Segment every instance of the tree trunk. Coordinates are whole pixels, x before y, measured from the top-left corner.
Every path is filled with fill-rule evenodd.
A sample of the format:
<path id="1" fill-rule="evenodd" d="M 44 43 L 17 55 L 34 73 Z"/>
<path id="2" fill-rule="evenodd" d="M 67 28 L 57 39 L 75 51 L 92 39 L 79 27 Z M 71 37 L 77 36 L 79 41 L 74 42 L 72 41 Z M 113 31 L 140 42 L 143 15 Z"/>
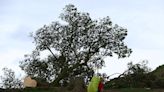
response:
<path id="1" fill-rule="evenodd" d="M 55 79 L 52 83 L 52 85 L 56 87 L 60 86 L 60 83 L 59 83 L 62 78 L 60 77 L 59 79 L 59 77 Z"/>
<path id="2" fill-rule="evenodd" d="M 69 68 L 63 68 L 61 72 L 58 76 L 52 83 L 53 86 L 60 86 L 60 82 L 59 84 L 60 80 L 61 80 L 67 77 L 68 75 L 68 71 L 67 73 L 68 69 Z"/>
<path id="3" fill-rule="evenodd" d="M 87 66 L 87 62 L 89 59 L 89 57 L 87 57 L 85 61 L 85 62 L 80 64 L 80 62 L 78 62 L 71 67 L 69 69 L 66 65 L 64 68 L 63 67 L 61 72 L 58 76 L 52 83 L 53 86 L 60 86 L 60 82 L 59 84 L 60 80 L 61 80 L 69 76 L 68 72 L 69 73 L 72 73 L 73 71 L 73 69 L 75 69 L 80 66 Z M 79 74 L 81 73 L 79 73 L 75 75 L 73 76 L 75 76 Z M 88 56 L 89 56 L 89 55 L 88 54 Z"/>

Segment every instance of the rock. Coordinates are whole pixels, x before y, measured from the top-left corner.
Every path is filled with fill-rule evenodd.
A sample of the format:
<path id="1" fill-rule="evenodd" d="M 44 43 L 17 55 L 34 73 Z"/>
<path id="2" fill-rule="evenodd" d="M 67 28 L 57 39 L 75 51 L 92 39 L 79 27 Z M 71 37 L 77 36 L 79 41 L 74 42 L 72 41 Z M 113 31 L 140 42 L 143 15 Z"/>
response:
<path id="1" fill-rule="evenodd" d="M 25 77 L 24 82 L 23 84 L 25 88 L 28 87 L 33 87 L 33 88 L 37 86 L 37 84 L 36 80 L 31 79 L 31 77 L 29 76 L 27 77 Z"/>

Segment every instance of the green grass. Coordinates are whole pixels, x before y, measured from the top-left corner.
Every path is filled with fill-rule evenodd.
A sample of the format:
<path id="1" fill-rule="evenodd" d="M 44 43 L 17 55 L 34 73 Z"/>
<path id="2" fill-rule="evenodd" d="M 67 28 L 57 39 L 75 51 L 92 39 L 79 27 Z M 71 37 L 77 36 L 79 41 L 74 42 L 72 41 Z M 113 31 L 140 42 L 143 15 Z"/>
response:
<path id="1" fill-rule="evenodd" d="M 164 89 L 151 89 L 137 88 L 122 88 L 120 89 L 112 89 L 108 91 L 105 92 L 164 92 Z"/>
<path id="2" fill-rule="evenodd" d="M 126 88 L 119 90 L 122 92 L 153 92 L 153 90 L 151 90 L 140 88 Z"/>
<path id="3" fill-rule="evenodd" d="M 24 89 L 5 89 L 4 92 L 60 92 L 59 90 L 61 89 L 53 88 L 26 88 Z M 61 91 L 61 92 L 65 92 L 66 91 Z M 0 90 L 0 92 L 1 92 L 1 91 Z"/>
<path id="4" fill-rule="evenodd" d="M 63 88 L 24 88 L 26 89 L 17 90 L 19 89 L 15 90 L 11 90 L 13 91 L 10 90 L 4 92 L 70 92 L 72 91 L 67 91 Z M 120 89 L 111 89 L 103 91 L 105 92 L 164 92 L 164 89 L 150 89 L 150 90 L 142 88 L 122 88 Z"/>
<path id="5" fill-rule="evenodd" d="M 62 89 L 56 88 L 27 88 L 23 89 L 23 92 L 60 92 L 59 90 L 61 90 L 61 92 L 63 91 Z"/>

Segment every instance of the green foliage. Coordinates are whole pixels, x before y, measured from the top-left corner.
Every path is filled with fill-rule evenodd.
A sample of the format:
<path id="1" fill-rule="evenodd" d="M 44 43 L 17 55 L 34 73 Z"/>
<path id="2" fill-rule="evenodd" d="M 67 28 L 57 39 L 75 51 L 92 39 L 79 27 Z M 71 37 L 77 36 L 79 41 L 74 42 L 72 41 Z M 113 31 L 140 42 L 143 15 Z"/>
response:
<path id="1" fill-rule="evenodd" d="M 152 72 L 157 78 L 158 76 L 158 79 L 164 79 L 164 65 L 162 65 L 158 67 Z"/>
<path id="2" fill-rule="evenodd" d="M 154 76 L 148 72 L 150 72 L 150 70 L 147 66 L 147 61 L 143 61 L 143 62 L 136 64 L 131 63 L 133 62 L 128 63 L 128 70 L 127 70 L 117 78 L 113 79 L 106 84 L 106 88 L 110 88 L 108 87 L 115 88 L 140 88 L 149 87 L 152 86 L 148 84 L 150 83 L 151 85 L 152 81 L 149 81 L 154 79 Z"/>
<path id="3" fill-rule="evenodd" d="M 98 20 L 93 20 L 89 15 L 89 13 L 79 12 L 75 6 L 70 4 L 71 5 L 66 5 L 65 9 L 64 7 L 64 12 L 60 14 L 60 19 L 65 22 L 62 24 L 58 22 L 53 22 L 49 25 L 45 25 L 34 33 L 32 36 L 34 38 L 34 42 L 37 48 L 33 51 L 31 55 L 26 55 L 25 60 L 21 61 L 20 67 L 23 70 L 29 75 L 33 77 L 38 77 L 42 78 L 55 85 L 60 85 L 60 84 L 69 82 L 70 78 L 73 77 L 78 77 L 80 76 L 85 77 L 89 79 L 93 76 L 94 70 L 94 68 L 101 68 L 104 64 L 103 56 L 111 56 L 115 53 L 120 58 L 128 57 L 131 53 L 131 49 L 128 48 L 124 42 L 124 40 L 127 35 L 127 29 L 124 28 L 117 25 L 118 24 L 114 25 L 108 16 L 102 19 Z M 43 59 L 40 59 L 40 53 L 44 51 L 49 51 L 50 53 L 47 58 Z"/>
<path id="4" fill-rule="evenodd" d="M 126 71 L 117 78 L 115 78 L 110 81 L 106 83 L 105 87 L 106 89 L 111 88 L 146 88 L 144 87 L 153 88 L 164 88 L 164 80 L 162 76 L 163 75 L 164 67 L 163 65 L 158 67 L 158 68 L 151 72 L 150 73 L 150 69 L 148 67 L 146 62 L 144 60 L 144 62 L 137 64 L 133 64 L 132 62 L 128 63 L 128 70 Z"/>
<path id="5" fill-rule="evenodd" d="M 158 67 L 153 71 L 150 73 L 152 74 L 156 77 L 155 78 L 153 82 L 152 87 L 157 88 L 164 88 L 164 65 L 162 65 Z"/>
<path id="6" fill-rule="evenodd" d="M 9 89 L 16 88 L 22 88 L 22 83 L 20 79 L 19 81 L 19 79 L 15 77 L 15 73 L 12 69 L 4 68 L 2 70 L 4 74 L 2 77 L 1 75 L 1 77 L 3 88 Z"/>

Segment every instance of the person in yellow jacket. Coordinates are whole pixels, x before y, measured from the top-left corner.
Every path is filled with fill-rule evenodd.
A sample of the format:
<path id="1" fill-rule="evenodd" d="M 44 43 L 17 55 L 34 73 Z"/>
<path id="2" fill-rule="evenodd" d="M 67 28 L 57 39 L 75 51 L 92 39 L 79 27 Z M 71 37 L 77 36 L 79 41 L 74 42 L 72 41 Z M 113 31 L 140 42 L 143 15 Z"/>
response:
<path id="1" fill-rule="evenodd" d="M 100 81 L 100 77 L 98 76 L 93 76 L 90 83 L 89 84 L 87 90 L 87 92 L 98 92 L 98 86 Z"/>

